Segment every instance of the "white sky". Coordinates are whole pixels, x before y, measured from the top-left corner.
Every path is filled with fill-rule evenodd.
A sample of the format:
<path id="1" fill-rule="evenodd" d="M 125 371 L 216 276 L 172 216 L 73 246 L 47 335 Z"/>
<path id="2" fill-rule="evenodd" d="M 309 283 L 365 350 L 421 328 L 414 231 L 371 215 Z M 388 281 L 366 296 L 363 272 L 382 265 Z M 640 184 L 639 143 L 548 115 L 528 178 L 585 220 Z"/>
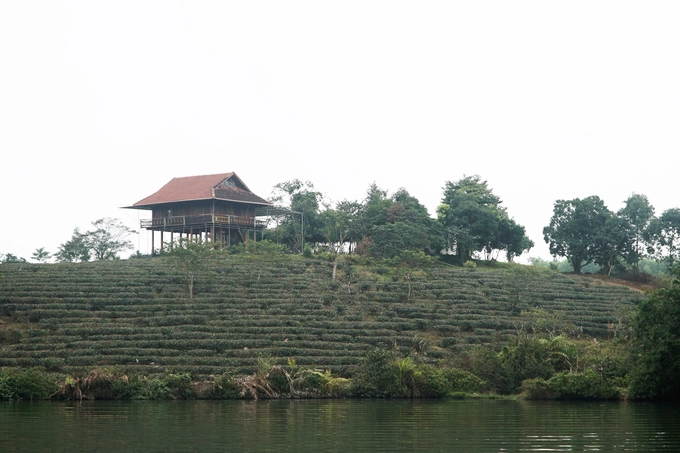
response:
<path id="1" fill-rule="evenodd" d="M 541 230 L 550 220 L 554 200 L 599 195 L 613 211 L 633 192 L 646 194 L 658 212 L 680 205 L 677 187 L 680 140 L 680 2 L 576 1 L 464 1 L 229 2 L 127 1 L 6 1 L 0 3 L 0 252 L 28 257 L 40 246 L 54 253 L 77 226 L 86 231 L 93 220 L 106 216 L 119 218 L 132 227 L 151 213 L 120 209 L 154 192 L 173 177 L 235 171 L 256 194 L 268 197 L 274 184 L 296 178 L 310 181 L 331 200 L 362 199 L 371 182 L 392 192 L 403 186 L 434 214 L 445 182 L 480 173 L 537 245 L 529 255 L 550 258 Z M 147 254 L 151 245 L 147 231 L 133 241 Z"/>

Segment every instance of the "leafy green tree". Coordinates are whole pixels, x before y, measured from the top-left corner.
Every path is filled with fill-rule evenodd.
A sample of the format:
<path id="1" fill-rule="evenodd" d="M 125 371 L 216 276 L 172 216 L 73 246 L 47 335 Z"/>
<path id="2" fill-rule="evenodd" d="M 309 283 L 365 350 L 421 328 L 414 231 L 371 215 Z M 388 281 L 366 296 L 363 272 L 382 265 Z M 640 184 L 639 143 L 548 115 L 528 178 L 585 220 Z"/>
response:
<path id="1" fill-rule="evenodd" d="M 106 217 L 92 222 L 94 229 L 85 233 L 85 241 L 96 261 L 97 260 L 110 260 L 118 257 L 118 253 L 133 248 L 133 243 L 126 237 L 137 232 L 124 225 L 120 220 Z"/>
<path id="2" fill-rule="evenodd" d="M 660 217 L 651 221 L 645 236 L 648 240 L 648 250 L 649 254 L 658 260 L 666 262 L 670 268 L 680 259 L 680 209 L 676 208 L 665 210 Z"/>
<path id="3" fill-rule="evenodd" d="M 20 257 L 19 257 L 11 253 L 8 253 L 2 257 L 2 263 L 25 263 L 27 259 Z"/>
<path id="4" fill-rule="evenodd" d="M 90 248 L 87 239 L 87 234 L 81 233 L 77 227 L 73 232 L 71 239 L 60 245 L 58 250 L 54 256 L 58 262 L 86 262 L 90 260 L 91 256 Z"/>
<path id="5" fill-rule="evenodd" d="M 399 255 L 392 258 L 393 263 L 400 269 L 403 278 L 408 283 L 409 291 L 407 297 L 410 298 L 414 295 L 413 288 L 413 274 L 417 271 L 427 269 L 434 265 L 436 258 L 427 255 L 421 250 L 416 251 L 407 249 L 404 249 Z"/>
<path id="6" fill-rule="evenodd" d="M 583 266 L 593 262 L 600 256 L 602 240 L 607 222 L 613 215 L 598 196 L 591 196 L 583 199 L 559 200 L 555 201 L 553 215 L 548 226 L 543 229 L 544 240 L 549 246 L 550 253 L 554 256 L 566 257 L 573 267 L 575 273 L 580 273 Z"/>
<path id="7" fill-rule="evenodd" d="M 92 222 L 93 229 L 82 234 L 77 227 L 74 231 L 70 240 L 60 245 L 59 250 L 54 255 L 58 262 L 84 262 L 88 261 L 93 257 L 97 260 L 108 260 L 118 258 L 118 253 L 133 247 L 132 242 L 126 238 L 136 232 L 123 224 L 120 220 L 111 218 L 102 218 Z"/>
<path id="8" fill-rule="evenodd" d="M 527 237 L 525 227 L 518 224 L 512 219 L 505 218 L 499 225 L 499 241 L 498 248 L 506 250 L 506 258 L 508 262 L 513 262 L 515 257 L 519 256 L 523 253 L 529 251 L 535 245 L 533 241 Z"/>
<path id="9" fill-rule="evenodd" d="M 188 286 L 189 298 L 192 299 L 194 295 L 194 285 L 197 274 L 208 269 L 210 259 L 213 253 L 220 253 L 213 249 L 213 244 L 209 242 L 196 241 L 186 238 L 181 238 L 169 245 L 167 254 L 171 262 L 175 269 L 184 275 Z"/>
<path id="10" fill-rule="evenodd" d="M 335 210 L 329 208 L 321 213 L 322 223 L 322 232 L 325 238 L 325 244 L 333 264 L 333 268 L 332 279 L 335 280 L 340 257 L 342 254 L 347 237 L 349 236 L 350 224 L 352 220 L 351 216 L 345 211 Z"/>
<path id="11" fill-rule="evenodd" d="M 629 248 L 624 252 L 623 257 L 626 262 L 633 267 L 635 272 L 639 272 L 639 262 L 645 257 L 647 242 L 645 238 L 645 232 L 654 218 L 655 210 L 645 195 L 633 193 L 625 202 L 625 206 L 617 212 L 617 216 L 627 221 L 631 244 Z"/>
<path id="12" fill-rule="evenodd" d="M 609 276 L 614 268 L 618 268 L 623 269 L 626 258 L 634 256 L 634 233 L 632 232 L 630 223 L 626 219 L 612 214 L 606 221 L 602 229 L 596 238 L 597 245 L 593 262 L 601 267 Z"/>
<path id="13" fill-rule="evenodd" d="M 358 212 L 357 229 L 362 234 L 362 239 L 358 247 L 358 253 L 369 255 L 378 258 L 391 258 L 398 255 L 405 250 L 420 250 L 430 254 L 437 253 L 441 248 L 441 232 L 438 223 L 430 217 L 425 207 L 414 197 L 402 188 L 390 196 L 373 183 L 369 188 L 361 210 Z"/>
<path id="14" fill-rule="evenodd" d="M 302 225 L 299 219 L 292 216 L 280 217 L 277 221 L 277 226 L 266 233 L 267 238 L 275 242 L 286 244 L 289 249 L 298 253 L 302 251 L 302 241 L 314 244 L 324 242 L 324 236 L 322 230 L 322 220 L 320 212 L 323 201 L 323 195 L 319 192 L 314 190 L 313 184 L 309 181 L 303 182 L 298 179 L 276 184 L 272 193 L 271 200 L 275 205 L 302 213 Z"/>
<path id="15" fill-rule="evenodd" d="M 636 399 L 680 399 L 680 268 L 676 267 L 671 272 L 672 278 L 668 286 L 658 289 L 639 305 L 636 319 L 633 326 L 634 333 L 633 348 L 634 356 L 637 361 L 635 370 L 632 374 L 629 390 L 629 397 Z"/>
<path id="16" fill-rule="evenodd" d="M 337 203 L 335 207 L 336 217 L 336 227 L 339 234 L 337 235 L 338 239 L 342 239 L 343 246 L 347 243 L 349 253 L 353 253 L 353 247 L 361 238 L 359 216 L 362 206 L 359 202 L 355 201 L 344 200 Z"/>
<path id="17" fill-rule="evenodd" d="M 499 197 L 495 195 L 489 187 L 487 181 L 482 181 L 479 175 L 465 177 L 455 182 L 446 181 L 442 201 L 438 209 L 438 218 L 443 226 L 447 248 L 454 250 L 462 263 L 470 259 L 475 251 L 484 253 L 487 259 L 491 259 L 499 250 L 505 250 L 507 255 L 510 260 L 531 248 L 533 244 L 524 233 L 524 228 L 509 217 Z"/>
<path id="18" fill-rule="evenodd" d="M 366 196 L 363 201 L 359 214 L 359 230 L 362 237 L 370 237 L 371 231 L 374 226 L 381 225 L 387 223 L 386 213 L 388 208 L 392 203 L 387 196 L 387 191 L 380 189 L 374 181 L 369 187 L 367 191 Z"/>
<path id="19" fill-rule="evenodd" d="M 44 247 L 39 247 L 41 248 L 36 249 L 32 255 L 32 259 L 38 262 L 46 262 L 51 258 L 51 254 L 47 251 L 46 251 Z"/>
<path id="20" fill-rule="evenodd" d="M 415 250 L 427 248 L 427 234 L 416 226 L 402 222 L 389 223 L 373 227 L 371 233 L 371 242 L 367 253 L 376 258 L 390 258 L 398 255 L 405 250 Z"/>

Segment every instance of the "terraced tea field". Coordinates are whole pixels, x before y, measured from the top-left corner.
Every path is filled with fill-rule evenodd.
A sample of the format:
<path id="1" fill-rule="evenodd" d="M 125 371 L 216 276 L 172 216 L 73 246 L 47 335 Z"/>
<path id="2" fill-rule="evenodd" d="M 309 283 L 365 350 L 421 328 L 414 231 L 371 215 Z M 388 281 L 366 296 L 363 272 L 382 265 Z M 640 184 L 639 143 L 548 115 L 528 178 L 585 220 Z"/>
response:
<path id="1" fill-rule="evenodd" d="M 72 372 L 115 364 L 142 373 L 189 371 L 196 376 L 233 372 L 250 374 L 261 356 L 283 364 L 291 357 L 300 365 L 310 365 L 346 374 L 372 346 L 382 344 L 399 348 L 404 355 L 415 349 L 433 361 L 442 360 L 475 344 L 503 341 L 526 322 L 519 312 L 537 306 L 574 325 L 582 335 L 607 338 L 609 324 L 615 322 L 621 308 L 632 308 L 644 295 L 629 288 L 533 268 L 466 269 L 441 265 L 413 277 L 411 296 L 408 285 L 392 268 L 346 265 L 338 279 L 333 282 L 331 263 L 288 256 L 260 261 L 238 255 L 222 258 L 211 265 L 211 270 L 197 276 L 194 299 L 189 299 L 185 278 L 164 258 L 72 264 L 0 264 L 0 367 L 44 366 L 49 370 Z"/>

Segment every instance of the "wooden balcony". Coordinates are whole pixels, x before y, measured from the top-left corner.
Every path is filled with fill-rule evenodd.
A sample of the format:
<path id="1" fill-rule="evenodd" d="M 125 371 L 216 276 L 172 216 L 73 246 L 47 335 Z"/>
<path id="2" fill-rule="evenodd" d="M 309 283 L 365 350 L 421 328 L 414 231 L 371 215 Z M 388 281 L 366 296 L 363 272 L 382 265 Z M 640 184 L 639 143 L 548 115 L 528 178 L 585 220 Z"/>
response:
<path id="1" fill-rule="evenodd" d="M 235 228 L 262 229 L 266 227 L 266 222 L 252 217 L 248 217 L 228 215 L 220 215 L 204 214 L 206 215 L 186 216 L 175 216 L 162 218 L 148 219 L 144 219 L 140 221 L 141 228 L 159 231 L 182 231 L 187 232 L 191 229 L 199 230 L 203 228 L 209 228 L 213 227 L 220 228 Z"/>

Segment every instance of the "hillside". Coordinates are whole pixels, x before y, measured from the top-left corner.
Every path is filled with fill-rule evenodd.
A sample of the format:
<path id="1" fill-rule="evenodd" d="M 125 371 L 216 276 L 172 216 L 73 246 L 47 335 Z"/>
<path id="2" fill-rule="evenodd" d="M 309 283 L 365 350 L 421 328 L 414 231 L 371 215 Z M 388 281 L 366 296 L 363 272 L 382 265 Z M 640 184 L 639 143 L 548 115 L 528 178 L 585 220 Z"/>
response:
<path id="1" fill-rule="evenodd" d="M 607 338 L 609 324 L 616 322 L 622 309 L 633 307 L 643 294 L 620 285 L 523 266 L 468 269 L 441 265 L 413 276 L 411 296 L 408 283 L 392 267 L 345 264 L 337 280 L 331 280 L 332 268 L 329 262 L 288 256 L 265 259 L 240 255 L 224 257 L 196 279 L 195 297 L 189 300 L 186 279 L 164 258 L 72 264 L 0 264 L 0 367 L 24 367 L 43 365 L 49 370 L 69 372 L 116 364 L 141 373 L 188 371 L 197 376 L 227 372 L 250 373 L 255 367 L 259 356 L 284 364 L 291 357 L 300 365 L 310 365 L 346 374 L 372 346 L 382 344 L 399 348 L 404 355 L 415 349 L 433 361 L 444 360 L 473 345 L 504 340 L 527 322 L 520 313 L 535 306 L 553 314 L 564 323 L 573 323 L 580 335 Z"/>

